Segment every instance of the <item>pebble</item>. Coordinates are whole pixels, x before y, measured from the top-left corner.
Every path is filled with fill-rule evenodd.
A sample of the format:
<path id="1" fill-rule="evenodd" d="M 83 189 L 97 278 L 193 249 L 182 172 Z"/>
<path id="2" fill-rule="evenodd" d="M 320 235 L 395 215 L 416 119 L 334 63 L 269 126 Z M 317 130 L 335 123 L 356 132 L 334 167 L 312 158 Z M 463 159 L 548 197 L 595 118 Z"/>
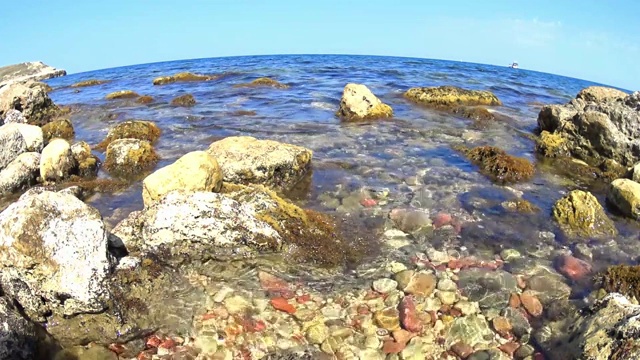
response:
<path id="1" fill-rule="evenodd" d="M 437 296 L 444 305 L 452 305 L 455 303 L 456 299 L 456 293 L 451 291 L 438 291 Z"/>
<path id="2" fill-rule="evenodd" d="M 422 272 L 417 273 L 411 270 L 407 270 L 396 274 L 395 278 L 399 285 L 399 288 L 408 294 L 426 297 L 432 294 L 436 286 L 437 279 L 433 274 Z"/>
<path id="3" fill-rule="evenodd" d="M 310 343 L 319 345 L 323 343 L 329 336 L 329 330 L 327 326 L 323 324 L 318 324 L 310 327 L 307 331 L 306 336 Z"/>
<path id="4" fill-rule="evenodd" d="M 431 248 L 426 251 L 426 254 L 429 260 L 435 265 L 439 265 L 448 262 L 450 258 L 448 254 L 447 253 L 443 251 L 439 251 L 432 248 Z"/>
<path id="5" fill-rule="evenodd" d="M 467 359 L 474 351 L 473 347 L 461 341 L 460 341 L 451 346 L 451 350 L 460 358 L 463 359 Z"/>
<path id="6" fill-rule="evenodd" d="M 563 255 L 560 260 L 561 265 L 559 271 L 568 278 L 574 281 L 577 281 L 585 277 L 590 273 L 592 268 L 590 264 L 583 260 L 577 258 L 571 255 Z"/>
<path id="7" fill-rule="evenodd" d="M 217 291 L 213 298 L 213 302 L 219 303 L 223 302 L 227 296 L 231 294 L 234 290 L 231 288 L 227 286 L 223 286 L 220 290 Z"/>
<path id="8" fill-rule="evenodd" d="M 543 307 L 539 299 L 536 297 L 532 291 L 527 290 L 520 295 L 520 299 L 524 308 L 526 309 L 529 314 L 535 317 L 539 317 L 543 312 Z"/>
<path id="9" fill-rule="evenodd" d="M 224 304 L 228 312 L 232 315 L 242 313 L 250 306 L 250 303 L 243 297 L 239 295 L 235 295 L 224 299 Z"/>
<path id="10" fill-rule="evenodd" d="M 446 278 L 444 278 L 438 282 L 437 289 L 441 291 L 455 291 L 457 290 L 457 286 L 455 282 L 450 279 Z"/>
<path id="11" fill-rule="evenodd" d="M 514 249 L 505 249 L 501 251 L 500 255 L 502 259 L 506 262 L 510 262 L 511 261 L 516 260 L 522 257 L 521 253 L 518 250 Z"/>
<path id="12" fill-rule="evenodd" d="M 378 279 L 373 282 L 373 289 L 379 293 L 385 294 L 390 292 L 398 287 L 398 282 L 394 280 L 387 278 L 381 278 L 383 279 Z"/>
<path id="13" fill-rule="evenodd" d="M 503 337 L 507 338 L 512 329 L 512 327 L 509 321 L 506 317 L 500 316 L 496 316 L 498 317 L 493 318 L 492 323 L 494 330 Z"/>
<path id="14" fill-rule="evenodd" d="M 457 302 L 453 307 L 459 310 L 460 310 L 463 315 L 471 315 L 477 313 L 479 309 L 477 303 L 470 302 L 465 300 L 462 300 Z"/>
<path id="15" fill-rule="evenodd" d="M 370 335 L 366 337 L 364 344 L 367 349 L 377 349 L 379 348 L 381 343 L 377 336 L 374 336 Z"/>
<path id="16" fill-rule="evenodd" d="M 377 325 L 385 330 L 392 331 L 400 329 L 400 312 L 395 308 L 389 307 L 382 310 L 378 311 L 374 314 L 374 319 Z"/>

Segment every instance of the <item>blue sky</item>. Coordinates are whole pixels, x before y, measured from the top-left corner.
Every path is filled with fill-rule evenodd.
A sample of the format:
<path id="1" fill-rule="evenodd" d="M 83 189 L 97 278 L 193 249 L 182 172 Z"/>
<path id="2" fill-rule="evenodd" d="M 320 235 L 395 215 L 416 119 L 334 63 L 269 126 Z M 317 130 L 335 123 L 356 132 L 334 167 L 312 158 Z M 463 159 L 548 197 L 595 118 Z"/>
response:
<path id="1" fill-rule="evenodd" d="M 363 54 L 420 57 L 505 65 L 516 59 L 523 68 L 585 79 L 633 90 L 640 90 L 640 0 L 528 1 L 476 0 L 472 1 L 386 0 L 267 0 L 184 0 L 180 1 L 152 0 L 69 1 L 57 0 L 31 0 L 19 1 L 1 0 L 3 17 L 0 24 L 0 65 L 36 60 L 40 60 L 73 73 L 110 67 L 170 60 L 239 55 L 272 54 Z"/>

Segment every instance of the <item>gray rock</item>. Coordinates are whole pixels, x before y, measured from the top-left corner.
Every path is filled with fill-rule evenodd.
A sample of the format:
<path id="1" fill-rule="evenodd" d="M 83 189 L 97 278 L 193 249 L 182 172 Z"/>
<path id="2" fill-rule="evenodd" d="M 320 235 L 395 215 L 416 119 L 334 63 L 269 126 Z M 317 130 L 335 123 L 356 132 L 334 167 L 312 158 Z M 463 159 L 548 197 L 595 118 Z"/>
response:
<path id="1" fill-rule="evenodd" d="M 173 191 L 141 212 L 133 214 L 115 227 L 112 231 L 113 235 L 121 239 L 129 251 L 142 251 L 161 252 L 171 260 L 180 262 L 185 256 L 192 260 L 224 257 L 232 255 L 237 256 L 250 255 L 257 249 L 278 247 L 281 242 L 280 234 L 267 223 L 257 219 L 255 211 L 249 206 L 242 204 L 223 194 L 204 192 L 185 193 L 178 191 Z"/>
<path id="2" fill-rule="evenodd" d="M 32 291 L 42 297 L 55 312 L 70 315 L 85 312 L 96 312 L 104 309 L 108 293 L 105 282 L 111 270 L 113 262 L 107 250 L 107 233 L 101 216 L 97 210 L 87 205 L 72 195 L 47 191 L 30 191 L 21 196 L 19 200 L 0 213 L 0 246 L 4 249 L 0 254 L 0 269 L 13 268 Z M 39 308 L 29 310 L 37 313 Z M 20 304 L 24 307 L 29 304 Z"/>
<path id="3" fill-rule="evenodd" d="M 72 154 L 70 145 L 65 139 L 54 139 L 43 149 L 40 161 L 40 176 L 43 181 L 57 181 L 62 180 L 70 176 L 78 166 Z"/>
<path id="4" fill-rule="evenodd" d="M 9 299 L 1 296 L 0 301 L 0 359 L 23 360 L 39 360 L 52 359 L 58 348 L 55 342 L 46 332 L 43 328 L 29 321 L 23 317 Z"/>
<path id="5" fill-rule="evenodd" d="M 0 118 L 4 118 L 6 113 L 10 110 L 15 109 L 19 109 L 30 124 L 41 126 L 47 123 L 53 114 L 59 109 L 52 101 L 47 94 L 43 87 L 39 86 L 33 86 L 33 82 L 24 84 L 18 83 L 17 83 L 0 88 Z"/>
<path id="6" fill-rule="evenodd" d="M 448 331 L 446 338 L 446 346 L 447 348 L 460 341 L 473 347 L 475 347 L 489 344 L 493 337 L 493 333 L 489 327 L 489 325 L 484 316 L 474 314 L 474 315 L 465 316 L 456 318 Z"/>
<path id="7" fill-rule="evenodd" d="M 581 90 L 576 96 L 576 99 L 581 99 L 588 102 L 594 102 L 598 103 L 615 101 L 619 100 L 623 100 L 628 94 L 624 92 L 617 89 L 607 87 L 599 86 L 591 86 Z"/>
<path id="8" fill-rule="evenodd" d="M 40 61 L 33 62 L 27 62 L 0 67 L 0 88 L 8 84 L 19 82 L 26 82 L 30 80 L 39 81 L 66 75 L 66 71 L 62 69 L 57 69 L 48 65 L 47 65 Z"/>
<path id="9" fill-rule="evenodd" d="M 462 293 L 469 298 L 470 301 L 478 302 L 482 309 L 496 309 L 500 310 L 508 304 L 509 298 L 512 292 L 516 292 L 518 288 L 516 278 L 511 274 L 502 270 L 497 270 L 493 271 L 477 268 L 460 270 L 458 285 Z"/>
<path id="10" fill-rule="evenodd" d="M 607 200 L 611 203 L 626 216 L 640 221 L 640 183 L 627 179 L 622 178 L 615 180 L 610 184 L 607 195 Z"/>
<path id="11" fill-rule="evenodd" d="M 0 284 L 5 295 L 13 299 L 22 306 L 27 316 L 34 321 L 43 322 L 47 321 L 45 317 L 51 310 L 45 303 L 43 298 L 37 294 L 20 278 L 21 274 L 16 269 L 6 268 L 0 272 Z"/>
<path id="12" fill-rule="evenodd" d="M 567 299 L 571 293 L 571 287 L 565 283 L 564 277 L 559 274 L 541 269 L 534 275 L 529 278 L 527 282 L 527 289 L 533 291 L 536 297 L 541 301 L 544 306 L 547 306 L 554 301 Z"/>
<path id="13" fill-rule="evenodd" d="M 17 129 L 22 135 L 24 139 L 26 146 L 27 151 L 32 152 L 42 152 L 44 144 L 43 131 L 39 126 L 32 125 L 19 123 L 11 123 L 3 125 L 9 129 Z"/>
<path id="14" fill-rule="evenodd" d="M 27 151 L 27 146 L 24 137 L 18 128 L 6 125 L 0 126 L 0 169 L 3 169 L 21 154 Z"/>
<path id="15" fill-rule="evenodd" d="M 5 112 L 4 124 L 15 123 L 27 123 L 26 119 L 23 115 L 21 111 L 15 109 L 11 109 Z"/>
<path id="16" fill-rule="evenodd" d="M 39 174 L 40 154 L 34 152 L 22 153 L 6 167 L 0 171 L 0 193 L 12 193 L 29 187 L 35 184 Z"/>

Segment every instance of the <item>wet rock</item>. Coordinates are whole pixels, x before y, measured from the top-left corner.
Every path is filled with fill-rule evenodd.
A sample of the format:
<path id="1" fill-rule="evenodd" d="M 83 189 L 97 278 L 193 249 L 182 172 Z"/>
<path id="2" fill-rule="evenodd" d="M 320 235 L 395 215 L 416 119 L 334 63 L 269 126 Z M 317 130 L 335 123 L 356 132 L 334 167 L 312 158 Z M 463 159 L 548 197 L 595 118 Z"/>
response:
<path id="1" fill-rule="evenodd" d="M 576 96 L 577 99 L 581 99 L 588 102 L 602 103 L 605 102 L 614 102 L 619 100 L 623 100 L 629 95 L 624 92 L 617 89 L 607 87 L 597 86 L 591 86 L 581 90 Z"/>
<path id="2" fill-rule="evenodd" d="M 616 101 L 622 94 L 616 90 L 591 89 L 583 92 L 575 99 L 564 105 L 548 105 L 543 107 L 538 116 L 538 125 L 541 132 L 546 131 L 554 137 L 545 136 L 549 139 L 553 139 L 554 147 L 538 146 L 543 154 L 555 154 L 570 155 L 593 165 L 599 164 L 606 159 L 614 160 L 624 166 L 631 166 L 640 159 L 640 140 L 637 136 L 640 131 L 640 112 L 634 107 L 627 105 L 628 95 L 624 100 Z M 552 148 L 557 150 L 548 150 Z"/>
<path id="3" fill-rule="evenodd" d="M 400 313 L 397 309 L 390 307 L 377 311 L 374 315 L 374 320 L 379 327 L 390 331 L 400 330 Z"/>
<path id="4" fill-rule="evenodd" d="M 510 331 L 519 339 L 529 335 L 532 330 L 532 328 L 526 315 L 523 310 L 509 307 L 502 310 L 501 317 L 507 319 L 509 323 Z"/>
<path id="5" fill-rule="evenodd" d="M 204 151 L 196 151 L 186 154 L 180 158 L 174 163 L 158 170 L 145 178 L 143 182 L 143 192 L 142 194 L 145 206 L 149 206 L 152 202 L 157 200 L 166 194 L 174 190 L 180 190 L 188 192 L 203 191 L 219 191 L 222 185 L 222 173 L 216 159 Z"/>
<path id="6" fill-rule="evenodd" d="M 460 151 L 475 164 L 480 167 L 482 173 L 489 177 L 493 180 L 500 183 L 511 183 L 529 180 L 534 175 L 535 169 L 532 163 L 526 159 L 509 155 L 504 150 L 491 146 L 483 146 L 470 149 L 463 147 L 456 148 Z"/>
<path id="7" fill-rule="evenodd" d="M 100 165 L 100 161 L 97 156 L 92 154 L 90 146 L 86 142 L 82 141 L 71 145 L 71 151 L 72 155 L 75 161 L 78 165 L 77 172 L 80 177 L 87 178 L 92 178 L 96 176 Z"/>
<path id="8" fill-rule="evenodd" d="M 266 77 L 262 77 L 252 81 L 249 83 L 237 84 L 233 87 L 271 87 L 279 89 L 285 89 L 289 88 L 289 85 L 283 84 L 273 79 Z"/>
<path id="9" fill-rule="evenodd" d="M 600 276 L 600 281 L 605 290 L 609 292 L 617 292 L 629 297 L 630 298 L 634 297 L 640 301 L 640 265 L 615 265 L 607 268 Z"/>
<path id="10" fill-rule="evenodd" d="M 288 188 L 298 183 L 311 167 L 312 151 L 303 147 L 270 140 L 261 140 L 247 136 L 229 137 L 211 144 L 206 151 L 216 159 L 224 174 L 224 181 L 241 184 L 262 184 L 279 189 Z"/>
<path id="11" fill-rule="evenodd" d="M 27 145 L 23 135 L 19 128 L 10 124 L 0 126 L 0 169 L 4 168 L 21 154 L 27 151 Z"/>
<path id="12" fill-rule="evenodd" d="M 175 98 L 171 101 L 171 105 L 175 106 L 190 107 L 195 105 L 196 101 L 192 94 L 185 94 Z"/>
<path id="13" fill-rule="evenodd" d="M 537 152 L 547 157 L 553 158 L 560 157 L 570 157 L 570 152 L 568 148 L 569 142 L 563 137 L 559 134 L 553 133 L 546 131 L 542 131 L 539 138 L 536 140 L 536 144 L 535 148 Z"/>
<path id="14" fill-rule="evenodd" d="M 0 330 L 0 358 L 4 359 L 21 360 L 44 360 L 53 358 L 59 347 L 43 328 L 31 322 L 23 317 L 17 308 L 13 305 L 9 299 L 2 297 L 0 300 Z"/>
<path id="15" fill-rule="evenodd" d="M 40 61 L 36 61 L 32 62 L 27 62 L 0 67 L 0 88 L 15 83 L 22 83 L 32 81 L 39 81 L 66 75 L 66 71 L 62 69 L 58 69 L 47 65 Z"/>
<path id="16" fill-rule="evenodd" d="M 178 82 L 186 82 L 207 81 L 214 80 L 218 78 L 218 76 L 214 76 L 198 74 L 193 73 L 189 72 L 182 72 L 169 76 L 164 76 L 158 77 L 153 80 L 153 85 L 161 85 L 173 83 Z"/>
<path id="17" fill-rule="evenodd" d="M 71 152 L 71 147 L 67 141 L 62 139 L 54 139 L 43 149 L 40 160 L 40 176 L 43 181 L 59 181 L 68 178 L 77 169 L 77 164 Z"/>
<path id="18" fill-rule="evenodd" d="M 439 87 L 422 87 L 412 88 L 405 92 L 404 96 L 414 102 L 424 105 L 436 108 L 450 108 L 459 106 L 486 105 L 502 105 L 501 101 L 493 94 L 487 91 L 468 90 L 452 86 L 441 86 Z"/>
<path id="19" fill-rule="evenodd" d="M 608 218 L 599 202 L 591 193 L 580 190 L 574 190 L 556 202 L 553 207 L 553 216 L 567 236 L 574 238 L 589 238 L 608 239 L 617 234 L 617 230 L 612 220 Z"/>
<path id="20" fill-rule="evenodd" d="M 365 85 L 350 83 L 344 87 L 339 109 L 335 115 L 347 121 L 352 121 L 393 117 L 393 111 L 391 107 L 381 102 Z"/>
<path id="21" fill-rule="evenodd" d="M 501 205 L 504 208 L 509 211 L 521 213 L 526 214 L 531 214 L 539 212 L 540 210 L 539 208 L 528 201 L 523 199 L 516 199 L 502 202 Z"/>
<path id="22" fill-rule="evenodd" d="M 520 295 L 520 299 L 523 306 L 531 316 L 536 317 L 541 316 L 543 311 L 543 307 L 541 303 L 532 291 L 525 291 Z"/>
<path id="23" fill-rule="evenodd" d="M 615 179 L 610 185 L 607 194 L 607 200 L 626 216 L 640 221 L 640 183 L 627 179 Z"/>
<path id="24" fill-rule="evenodd" d="M 398 308 L 400 321 L 403 327 L 407 330 L 414 333 L 420 333 L 422 330 L 424 325 L 419 313 L 416 308 L 416 304 L 414 298 L 411 296 L 405 296 L 401 301 Z"/>
<path id="25" fill-rule="evenodd" d="M 468 297 L 470 301 L 478 302 L 482 309 L 500 309 L 507 306 L 512 292 L 516 292 L 518 288 L 516 278 L 508 272 L 500 270 L 493 270 L 495 271 L 473 268 L 471 269 L 465 269 L 460 271 L 458 285 L 462 294 Z"/>
<path id="26" fill-rule="evenodd" d="M 72 124 L 70 120 L 66 119 L 62 119 L 58 120 L 52 121 L 42 126 L 42 131 L 44 138 L 45 144 L 48 144 L 51 139 L 58 138 L 64 139 L 69 141 L 73 139 L 75 135 L 75 132 Z"/>
<path id="27" fill-rule="evenodd" d="M 403 270 L 394 275 L 398 284 L 398 288 L 408 294 L 422 297 L 426 297 L 432 294 L 435 289 L 437 282 L 437 278 L 432 273 L 417 272 L 410 270 Z"/>
<path id="28" fill-rule="evenodd" d="M 14 109 L 10 109 L 6 111 L 4 119 L 4 124 L 15 123 L 25 124 L 27 121 L 21 111 Z"/>
<path id="29" fill-rule="evenodd" d="M 483 107 L 458 106 L 458 107 L 453 108 L 452 112 L 457 115 L 466 118 L 476 120 L 477 125 L 485 124 L 491 121 L 495 120 L 495 115 L 487 109 Z"/>
<path id="30" fill-rule="evenodd" d="M 14 109 L 21 111 L 23 115 L 27 120 L 29 124 L 38 125 L 44 125 L 59 109 L 52 101 L 46 93 L 41 87 L 31 87 L 32 83 L 22 84 L 18 83 L 0 88 L 0 118 L 4 118 L 7 111 Z"/>
<path id="31" fill-rule="evenodd" d="M 20 133 L 25 141 L 26 151 L 31 152 L 41 152 L 43 149 L 43 132 L 40 127 L 33 125 L 18 123 L 9 123 L 2 126 L 5 130 L 11 132 L 17 129 Z"/>
<path id="32" fill-rule="evenodd" d="M 112 233 L 121 239 L 129 251 L 148 251 L 160 254 L 168 261 L 179 263 L 187 259 L 191 261 L 217 258 L 240 257 L 253 254 L 257 249 L 272 250 L 278 249 L 281 244 L 281 237 L 269 224 L 256 218 L 255 211 L 223 194 L 204 192 L 183 193 L 178 191 L 173 191 L 140 212 L 133 213 L 114 228 Z"/>
<path id="33" fill-rule="evenodd" d="M 136 98 L 136 103 L 145 105 L 154 102 L 154 98 L 152 96 L 146 95 L 142 95 L 144 96 L 140 96 L 137 100 Z"/>
<path id="34" fill-rule="evenodd" d="M 508 338 L 508 337 L 512 330 L 512 326 L 510 322 L 509 323 L 509 319 L 503 316 L 499 316 L 492 319 L 492 325 L 495 331 L 503 337 Z"/>
<path id="35" fill-rule="evenodd" d="M 106 152 L 104 167 L 109 173 L 117 177 L 129 178 L 138 176 L 140 174 L 150 170 L 155 166 L 159 158 L 152 146 L 151 143 L 145 140 L 131 139 L 119 139 L 110 143 Z"/>
<path id="36" fill-rule="evenodd" d="M 129 120 L 119 124 L 110 130 L 106 138 L 94 148 L 101 151 L 106 150 L 109 144 L 115 140 L 131 138 L 132 139 L 145 140 L 153 144 L 157 141 L 161 134 L 161 130 L 154 122 L 141 120 Z"/>
<path id="37" fill-rule="evenodd" d="M 379 293 L 384 294 L 385 294 L 397 289 L 398 283 L 395 281 L 391 279 L 385 278 L 381 278 L 383 279 L 378 279 L 373 282 L 372 288 Z"/>
<path id="38" fill-rule="evenodd" d="M 109 80 L 108 80 L 89 79 L 89 80 L 82 81 L 72 84 L 71 87 L 75 88 L 82 87 L 86 87 L 99 85 L 104 84 L 109 82 Z"/>
<path id="39" fill-rule="evenodd" d="M 432 227 L 432 221 L 428 212 L 419 210 L 405 209 L 394 209 L 389 213 L 389 217 L 394 223 L 399 230 L 408 233 L 414 233 L 419 232 L 424 229 Z"/>
<path id="40" fill-rule="evenodd" d="M 567 299 L 571 293 L 571 287 L 565 283 L 565 279 L 560 275 L 554 272 L 553 273 L 545 270 L 542 270 L 529 278 L 526 284 L 526 288 L 533 291 L 535 295 L 539 298 L 544 306 L 547 306 L 554 301 L 563 300 Z"/>
<path id="41" fill-rule="evenodd" d="M 480 315 L 471 315 L 469 316 L 459 317 L 454 320 L 446 335 L 446 346 L 450 347 L 454 344 L 461 342 L 469 345 L 475 347 L 489 344 L 493 337 L 493 333 L 489 327 L 489 325 L 484 317 Z"/>
<path id="42" fill-rule="evenodd" d="M 2 170 L 0 172 L 0 193 L 12 193 L 26 189 L 36 183 L 39 175 L 40 154 L 35 152 L 28 152 L 20 155 L 9 164 Z"/>
<path id="43" fill-rule="evenodd" d="M 329 336 L 329 330 L 327 326 L 323 324 L 318 324 L 310 327 L 307 331 L 306 336 L 311 344 L 322 344 Z"/>
<path id="44" fill-rule="evenodd" d="M 592 268 L 590 264 L 583 260 L 577 258 L 571 255 L 562 255 L 559 260 L 560 266 L 559 271 L 568 278 L 574 281 L 577 281 L 586 277 L 590 273 Z"/>
<path id="45" fill-rule="evenodd" d="M 119 91 L 118 91 L 107 94 L 105 98 L 108 100 L 125 99 L 129 99 L 138 98 L 139 96 L 137 93 L 131 90 L 121 90 Z"/>
<path id="46" fill-rule="evenodd" d="M 33 292 L 44 298 L 54 311 L 67 315 L 104 310 L 108 293 L 105 282 L 113 263 L 107 251 L 107 233 L 99 212 L 70 194 L 43 191 L 41 192 L 27 192 L 0 214 L 0 245 L 4 249 L 0 256 L 0 267 L 14 269 L 21 280 L 25 282 Z M 37 313 L 39 309 L 28 309 Z M 21 304 L 24 308 L 30 304 Z"/>

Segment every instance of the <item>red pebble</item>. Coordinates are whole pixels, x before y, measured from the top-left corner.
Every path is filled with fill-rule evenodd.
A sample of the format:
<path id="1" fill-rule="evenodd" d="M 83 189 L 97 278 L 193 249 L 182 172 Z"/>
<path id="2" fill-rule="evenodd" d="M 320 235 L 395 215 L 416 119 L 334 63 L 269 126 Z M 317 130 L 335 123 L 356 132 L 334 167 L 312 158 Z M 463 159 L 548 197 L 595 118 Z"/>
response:
<path id="1" fill-rule="evenodd" d="M 172 339 L 171 338 L 167 338 L 158 345 L 158 348 L 171 349 L 175 347 L 176 346 L 176 342 Z"/>
<path id="2" fill-rule="evenodd" d="M 401 352 L 406 347 L 406 343 L 400 343 L 390 340 L 386 340 L 388 341 L 385 341 L 382 349 L 383 353 L 388 354 L 396 354 Z"/>
<path id="3" fill-rule="evenodd" d="M 277 298 L 273 298 L 270 302 L 273 307 L 278 310 L 291 314 L 295 313 L 296 310 L 294 306 L 288 303 L 287 299 L 286 299 L 282 297 L 278 297 Z"/>
<path id="4" fill-rule="evenodd" d="M 147 347 L 151 347 L 156 348 L 159 346 L 162 341 L 158 336 L 154 335 L 153 335 L 149 337 L 146 342 Z"/>
<path id="5" fill-rule="evenodd" d="M 140 353 L 136 356 L 136 360 L 150 360 L 152 359 L 154 354 L 148 351 L 145 351 Z"/>
<path id="6" fill-rule="evenodd" d="M 377 205 L 377 203 L 374 199 L 368 198 L 364 199 L 363 198 L 360 202 L 361 205 L 365 207 L 372 207 Z"/>
<path id="7" fill-rule="evenodd" d="M 444 212 L 440 212 L 433 218 L 432 223 L 435 229 L 437 229 L 443 226 L 448 225 L 452 222 L 452 216 L 449 214 Z"/>
<path id="8" fill-rule="evenodd" d="M 273 292 L 291 292 L 295 288 L 284 280 L 276 276 L 269 273 L 263 271 L 259 271 L 258 276 L 260 283 L 261 287 L 266 291 Z"/>
<path id="9" fill-rule="evenodd" d="M 296 299 L 297 302 L 303 304 L 311 300 L 311 295 L 309 294 L 303 294 L 305 295 L 298 296 Z"/>
<path id="10" fill-rule="evenodd" d="M 559 271 L 564 275 L 571 280 L 576 281 L 582 279 L 591 272 L 592 266 L 587 262 L 570 255 L 563 255 L 560 260 L 561 265 Z"/>
<path id="11" fill-rule="evenodd" d="M 402 324 L 405 329 L 411 332 L 418 333 L 422 331 L 423 325 L 418 315 L 413 297 L 409 296 L 405 296 L 402 300 L 399 305 L 399 312 L 400 320 Z"/>

